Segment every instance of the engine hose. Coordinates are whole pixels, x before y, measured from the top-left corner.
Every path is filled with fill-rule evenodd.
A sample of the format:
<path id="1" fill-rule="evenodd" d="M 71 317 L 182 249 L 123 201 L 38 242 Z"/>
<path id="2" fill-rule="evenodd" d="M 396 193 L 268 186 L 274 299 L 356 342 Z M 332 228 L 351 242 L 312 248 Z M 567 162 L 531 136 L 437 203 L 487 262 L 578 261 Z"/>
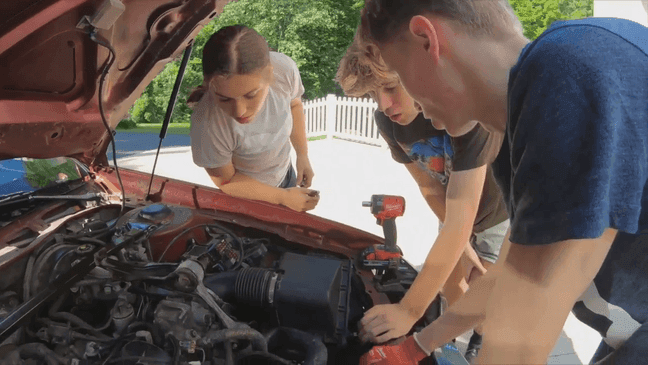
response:
<path id="1" fill-rule="evenodd" d="M 235 281 L 238 276 L 240 271 L 230 271 L 216 274 L 208 274 L 204 276 L 203 283 L 204 285 L 211 290 L 220 298 L 225 302 L 229 302 L 235 299 Z"/>
<path id="2" fill-rule="evenodd" d="M 63 302 L 66 298 L 67 296 L 66 294 L 60 295 L 57 299 L 48 310 L 48 314 L 50 317 L 54 314 L 57 313 L 61 306 Z"/>
<path id="3" fill-rule="evenodd" d="M 170 361 L 154 357 L 130 356 L 122 356 L 122 357 L 111 359 L 104 360 L 104 364 L 109 364 L 117 362 L 128 363 L 129 360 L 137 364 L 157 364 L 168 365 Z"/>
<path id="4" fill-rule="evenodd" d="M 23 285 L 23 302 L 25 302 L 29 300 L 30 294 L 30 285 L 32 277 L 33 269 L 34 264 L 36 259 L 36 255 L 32 254 L 29 258 L 25 272 L 24 282 Z"/>
<path id="5" fill-rule="evenodd" d="M 170 342 L 173 348 L 173 360 L 172 364 L 175 365 L 179 365 L 181 350 L 179 345 L 179 341 L 173 336 L 171 335 L 167 335 L 166 339 Z"/>
<path id="6" fill-rule="evenodd" d="M 269 352 L 257 351 L 250 351 L 242 354 L 237 357 L 236 364 L 241 363 L 245 359 L 249 357 L 256 356 L 263 357 L 276 363 L 284 365 L 294 365 L 295 362 L 289 361 Z"/>
<path id="7" fill-rule="evenodd" d="M 266 339 L 271 348 L 281 348 L 286 346 L 284 344 L 296 345 L 299 346 L 301 350 L 305 352 L 305 359 L 302 364 L 305 365 L 326 365 L 328 358 L 328 352 L 326 347 L 318 337 L 303 331 L 292 328 L 283 327 L 273 329 L 266 334 Z"/>
<path id="8" fill-rule="evenodd" d="M 43 344 L 39 343 L 28 343 L 20 346 L 13 351 L 17 352 L 22 359 L 31 358 L 35 358 L 43 360 L 47 365 L 57 365 L 61 364 L 63 365 L 67 364 L 67 359 L 64 358 L 58 355 Z"/>
<path id="9" fill-rule="evenodd" d="M 60 312 L 56 313 L 49 314 L 51 318 L 60 320 L 67 321 L 77 326 L 90 332 L 94 335 L 98 337 L 102 341 L 109 341 L 113 340 L 113 338 L 104 334 L 103 333 L 80 318 L 70 313 L 66 312 Z"/>
<path id="10" fill-rule="evenodd" d="M 101 247 L 105 247 L 107 243 L 96 238 L 90 237 L 86 237 L 82 236 L 82 237 L 73 238 L 76 240 L 83 243 L 95 244 L 101 246 Z"/>
<path id="11" fill-rule="evenodd" d="M 246 268 L 239 271 L 234 285 L 236 298 L 239 301 L 250 305 L 261 306 L 272 303 L 273 299 L 273 293 L 274 285 L 273 276 L 276 280 L 276 274 L 269 270 L 261 268 Z"/>
<path id="12" fill-rule="evenodd" d="M 163 339 L 153 324 L 146 322 L 139 321 L 131 323 L 127 326 L 123 333 L 131 333 L 136 332 L 140 330 L 145 330 L 149 332 L 152 336 L 153 344 L 159 347 L 163 344 Z"/>
<path id="13" fill-rule="evenodd" d="M 109 339 L 104 338 L 100 338 L 95 336 L 82 334 L 74 331 L 72 331 L 71 334 L 72 338 L 77 339 L 96 342 L 108 342 L 113 341 L 113 338 L 107 338 Z"/>
<path id="14" fill-rule="evenodd" d="M 259 332 L 250 328 L 246 328 L 242 329 L 226 329 L 213 331 L 209 331 L 201 340 L 201 346 L 213 346 L 214 344 L 223 342 L 229 340 L 247 340 L 251 342 L 253 348 L 259 351 L 267 352 L 268 347 L 266 338 Z"/>

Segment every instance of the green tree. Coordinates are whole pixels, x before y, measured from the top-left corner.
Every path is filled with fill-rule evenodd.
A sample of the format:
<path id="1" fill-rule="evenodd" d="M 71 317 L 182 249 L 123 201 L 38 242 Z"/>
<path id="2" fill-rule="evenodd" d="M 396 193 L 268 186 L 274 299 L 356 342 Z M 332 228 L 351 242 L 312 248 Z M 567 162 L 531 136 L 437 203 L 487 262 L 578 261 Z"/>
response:
<path id="1" fill-rule="evenodd" d="M 204 27 L 194 41 L 194 48 L 182 84 L 172 118 L 172 122 L 189 122 L 191 112 L 185 102 L 192 89 L 202 83 L 202 51 L 207 40 L 217 30 L 227 25 L 243 24 L 253 28 L 266 38 L 270 47 L 291 57 L 298 65 L 305 88 L 305 99 L 312 99 L 336 92 L 338 88 L 333 80 L 340 60 L 346 49 L 351 42 L 358 23 L 363 0 L 322 0 L 315 2 L 308 0 L 241 0 L 227 4 L 222 14 Z M 180 59 L 168 64 L 164 69 L 147 87 L 131 109 L 129 120 L 138 123 L 159 123 L 163 120 L 179 67 Z"/>
<path id="2" fill-rule="evenodd" d="M 558 20 L 576 19 L 581 18 L 588 17 L 593 15 L 593 0 L 509 0 L 523 26 L 525 36 L 532 40 L 538 37 L 549 25 Z"/>
<path id="3" fill-rule="evenodd" d="M 242 24 L 252 27 L 265 37 L 272 48 L 291 57 L 299 67 L 305 89 L 305 100 L 322 97 L 329 93 L 341 93 L 333 80 L 340 60 L 350 43 L 359 22 L 360 10 L 364 4 L 363 0 L 239 0 L 226 5 L 222 14 L 204 27 L 195 39 L 193 52 L 186 71 L 172 118 L 172 122 L 189 122 L 191 112 L 186 103 L 187 97 L 193 88 L 202 83 L 202 51 L 207 40 L 217 30 L 227 25 Z M 534 39 L 556 20 L 580 18 L 593 15 L 593 0 L 509 0 L 522 23 L 526 37 Z M 130 111 L 130 121 L 138 123 L 159 123 L 163 120 L 179 67 L 180 59 L 168 64 L 146 89 Z"/>
<path id="4" fill-rule="evenodd" d="M 305 89 L 305 99 L 311 99 L 321 97 L 336 92 L 337 86 L 333 80 L 340 60 L 346 49 L 351 42 L 359 21 L 360 10 L 364 4 L 363 0 L 322 0 L 315 2 L 308 0 L 240 0 L 226 5 L 222 15 L 215 20 L 217 28 L 235 24 L 244 24 L 253 28 L 266 38 L 270 47 L 291 57 L 298 65 Z"/>

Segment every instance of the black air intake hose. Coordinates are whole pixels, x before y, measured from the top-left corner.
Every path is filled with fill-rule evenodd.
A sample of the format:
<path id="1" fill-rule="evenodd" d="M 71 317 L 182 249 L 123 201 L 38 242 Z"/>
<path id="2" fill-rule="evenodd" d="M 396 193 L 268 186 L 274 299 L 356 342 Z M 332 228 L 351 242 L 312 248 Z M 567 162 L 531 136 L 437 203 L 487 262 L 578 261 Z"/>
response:
<path id="1" fill-rule="evenodd" d="M 270 349 L 284 350 L 288 347 L 295 347 L 306 355 L 302 365 L 326 365 L 328 355 L 327 348 L 319 338 L 309 333 L 292 328 L 283 327 L 272 330 L 265 335 Z"/>
<path id="2" fill-rule="evenodd" d="M 260 268 L 245 268 L 240 271 L 235 280 L 235 295 L 238 301 L 247 304 L 257 306 L 263 306 L 267 304 L 272 304 L 274 295 L 274 288 L 277 278 L 277 274 L 266 269 Z"/>
<path id="3" fill-rule="evenodd" d="M 235 286 L 235 282 L 239 274 L 239 271 L 229 271 L 231 272 L 226 272 L 214 274 L 207 274 L 203 280 L 203 284 L 217 295 L 225 302 L 230 302 L 236 299 L 234 290 Z"/>

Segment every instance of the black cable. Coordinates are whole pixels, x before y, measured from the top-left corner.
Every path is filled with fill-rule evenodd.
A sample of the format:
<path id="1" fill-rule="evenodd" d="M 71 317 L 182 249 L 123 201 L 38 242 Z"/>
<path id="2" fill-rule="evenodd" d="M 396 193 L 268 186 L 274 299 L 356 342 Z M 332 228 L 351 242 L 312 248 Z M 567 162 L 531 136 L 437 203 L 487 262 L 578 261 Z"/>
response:
<path id="1" fill-rule="evenodd" d="M 179 365 L 180 361 L 181 349 L 178 341 L 175 337 L 170 334 L 167 334 L 167 339 L 172 345 L 174 351 L 173 352 L 173 365 Z"/>
<path id="2" fill-rule="evenodd" d="M 221 230 L 222 231 L 226 234 L 230 235 L 238 243 L 239 247 L 240 254 L 239 259 L 232 269 L 233 270 L 235 270 L 240 267 L 244 258 L 245 252 L 243 241 L 235 234 L 230 230 L 223 226 L 217 223 L 213 222 L 208 225 L 211 226 Z"/>
<path id="3" fill-rule="evenodd" d="M 112 363 L 122 361 L 137 361 L 137 363 L 160 364 L 165 365 L 169 365 L 169 360 L 162 358 L 151 357 L 137 356 L 123 356 L 121 357 L 112 359 L 109 361 L 105 361 L 104 364 L 108 363 Z"/>
<path id="4" fill-rule="evenodd" d="M 110 53 L 109 58 L 102 72 L 99 85 L 98 98 L 98 104 L 101 117 L 104 126 L 110 137 L 113 154 L 113 161 L 116 173 L 122 194 L 122 202 L 119 216 L 123 215 L 125 208 L 125 195 L 124 186 L 122 181 L 117 163 L 116 154 L 116 149 L 114 135 L 106 119 L 103 107 L 103 101 L 102 99 L 104 82 L 108 72 L 116 59 L 116 54 L 113 48 L 109 43 L 99 39 L 94 28 L 89 32 L 89 34 L 92 41 L 108 49 Z"/>

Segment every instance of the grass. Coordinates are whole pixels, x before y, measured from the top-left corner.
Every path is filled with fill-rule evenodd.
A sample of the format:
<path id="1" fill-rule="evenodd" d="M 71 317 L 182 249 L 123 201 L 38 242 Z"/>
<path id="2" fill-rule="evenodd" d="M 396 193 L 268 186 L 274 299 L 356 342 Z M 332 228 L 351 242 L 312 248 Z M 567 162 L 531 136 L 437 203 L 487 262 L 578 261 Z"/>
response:
<path id="1" fill-rule="evenodd" d="M 148 124 L 141 124 L 134 128 L 129 129 L 121 128 L 117 128 L 117 130 L 127 133 L 150 133 L 159 134 L 163 123 L 154 123 Z M 190 130 L 190 123 L 170 123 L 167 130 L 167 134 L 183 134 L 188 135 Z"/>
<path id="2" fill-rule="evenodd" d="M 152 123 L 150 124 L 141 124 L 134 128 L 129 129 L 123 128 L 117 128 L 118 131 L 126 133 L 146 133 L 159 134 L 161 129 L 162 125 L 161 123 Z M 190 130 L 190 123 L 171 123 L 168 128 L 167 134 L 181 134 L 188 135 Z M 327 137 L 323 135 L 308 138 L 309 141 L 324 139 Z"/>

